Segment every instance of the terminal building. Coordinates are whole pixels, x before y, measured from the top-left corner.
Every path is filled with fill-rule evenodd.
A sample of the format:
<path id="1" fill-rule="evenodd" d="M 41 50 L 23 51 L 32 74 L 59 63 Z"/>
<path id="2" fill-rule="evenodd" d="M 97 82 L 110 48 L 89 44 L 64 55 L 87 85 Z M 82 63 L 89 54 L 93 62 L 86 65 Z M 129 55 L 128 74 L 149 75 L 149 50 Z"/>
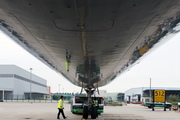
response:
<path id="1" fill-rule="evenodd" d="M 166 98 L 165 98 L 168 102 L 168 99 L 171 94 L 174 95 L 180 95 L 180 88 L 164 87 L 151 87 L 151 90 L 150 87 L 139 87 L 137 88 L 132 88 L 124 92 L 126 93 L 124 93 L 125 101 L 126 101 L 130 103 L 131 102 L 148 102 L 152 101 L 153 90 L 165 90 L 166 92 Z M 151 98 L 150 95 L 150 90 L 151 92 Z"/>
<path id="2" fill-rule="evenodd" d="M 13 65 L 0 65 L 0 99 L 16 99 L 18 96 L 18 99 L 29 99 L 30 97 L 30 92 L 31 94 L 31 99 L 44 99 L 44 96 L 46 96 L 50 94 L 51 92 L 50 88 L 51 87 L 47 86 L 47 81 L 44 79 L 31 73 L 30 71 L 27 71 L 17 66 Z"/>

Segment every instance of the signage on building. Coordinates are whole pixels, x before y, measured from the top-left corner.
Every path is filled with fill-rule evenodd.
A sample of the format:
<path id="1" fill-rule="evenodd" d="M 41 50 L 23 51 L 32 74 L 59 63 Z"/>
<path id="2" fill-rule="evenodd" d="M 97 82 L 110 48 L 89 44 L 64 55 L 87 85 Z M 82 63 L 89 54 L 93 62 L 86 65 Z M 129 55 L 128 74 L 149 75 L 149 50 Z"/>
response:
<path id="1" fill-rule="evenodd" d="M 154 102 L 165 102 L 165 90 L 154 90 Z"/>
<path id="2" fill-rule="evenodd" d="M 51 87 L 49 85 L 49 94 L 51 94 Z"/>
<path id="3" fill-rule="evenodd" d="M 51 94 L 51 87 L 49 86 L 47 86 L 47 93 Z"/>

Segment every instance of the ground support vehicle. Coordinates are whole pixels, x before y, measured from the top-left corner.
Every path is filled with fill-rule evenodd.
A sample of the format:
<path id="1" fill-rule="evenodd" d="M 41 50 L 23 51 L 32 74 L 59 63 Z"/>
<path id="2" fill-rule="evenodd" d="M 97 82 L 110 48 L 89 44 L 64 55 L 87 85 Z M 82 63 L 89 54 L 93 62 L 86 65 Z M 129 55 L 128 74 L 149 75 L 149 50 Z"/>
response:
<path id="1" fill-rule="evenodd" d="M 90 115 L 91 113 L 91 118 L 95 119 L 96 118 L 95 114 L 96 116 L 96 111 L 94 107 L 92 106 L 93 107 L 88 107 L 88 104 L 87 106 L 86 102 L 88 99 L 88 97 L 76 96 L 75 97 L 71 99 L 71 111 L 73 114 L 78 113 L 83 113 L 83 117 L 87 118 L 89 113 Z M 104 108 L 103 99 L 102 97 L 96 97 L 96 98 L 98 101 L 99 109 L 98 107 L 97 113 L 99 114 L 104 112 Z M 94 100 L 94 97 L 92 97 L 92 100 Z"/>
<path id="2" fill-rule="evenodd" d="M 164 107 L 164 103 L 159 103 L 161 102 L 157 103 L 154 103 L 154 107 Z M 171 109 L 172 104 L 170 103 L 166 103 L 165 106 L 166 109 L 167 107 L 170 111 Z M 145 106 L 149 108 L 153 108 L 153 103 L 146 103 Z"/>

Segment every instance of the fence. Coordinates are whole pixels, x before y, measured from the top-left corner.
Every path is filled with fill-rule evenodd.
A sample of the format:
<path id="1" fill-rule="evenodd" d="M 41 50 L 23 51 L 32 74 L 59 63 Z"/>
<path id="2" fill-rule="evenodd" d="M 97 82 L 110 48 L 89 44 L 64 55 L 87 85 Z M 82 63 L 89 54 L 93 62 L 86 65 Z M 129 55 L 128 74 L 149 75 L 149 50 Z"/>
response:
<path id="1" fill-rule="evenodd" d="M 41 96 L 33 96 L 30 98 L 29 96 L 23 95 L 11 95 L 9 96 L 4 96 L 4 98 L 3 102 L 58 102 L 60 97 L 56 97 L 56 99 L 54 99 L 53 95 L 49 96 L 50 97 L 43 96 L 39 95 Z M 68 101 L 74 96 L 68 96 L 70 97 L 65 97 L 65 99 L 63 100 Z M 1 95 L 0 98 L 1 102 L 3 98 L 2 97 Z"/>
<path id="2" fill-rule="evenodd" d="M 66 101 L 70 101 L 71 98 L 75 96 L 73 95 L 61 94 L 57 95 L 58 94 L 52 95 L 53 94 L 49 95 L 42 95 L 32 94 L 30 98 L 30 96 L 25 94 L 26 95 L 7 95 L 9 96 L 5 95 L 4 97 L 4 101 L 2 102 L 52 102 L 50 103 L 54 102 L 58 102 L 60 98 L 62 95 L 64 96 L 64 100 Z M 0 96 L 0 100 L 1 102 L 3 98 L 1 94 Z M 85 96 L 84 94 L 83 96 Z"/>

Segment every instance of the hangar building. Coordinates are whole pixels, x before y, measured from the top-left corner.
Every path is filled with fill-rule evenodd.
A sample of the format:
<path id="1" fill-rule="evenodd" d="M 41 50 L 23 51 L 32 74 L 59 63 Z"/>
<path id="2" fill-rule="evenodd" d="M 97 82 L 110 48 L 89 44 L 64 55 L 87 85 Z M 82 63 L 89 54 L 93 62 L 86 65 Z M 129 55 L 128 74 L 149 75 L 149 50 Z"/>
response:
<path id="1" fill-rule="evenodd" d="M 29 71 L 27 71 L 15 65 L 0 65 L 0 99 L 10 99 L 14 98 L 15 99 L 18 95 L 18 100 L 19 98 L 23 98 L 27 99 L 30 98 L 30 94 L 31 92 L 31 97 L 32 99 L 36 98 L 40 99 L 44 99 L 44 95 L 46 95 L 50 94 L 50 88 L 51 87 L 47 86 L 47 81 L 44 79 L 33 74 Z M 30 93 L 30 89 L 31 87 L 31 91 Z"/>

